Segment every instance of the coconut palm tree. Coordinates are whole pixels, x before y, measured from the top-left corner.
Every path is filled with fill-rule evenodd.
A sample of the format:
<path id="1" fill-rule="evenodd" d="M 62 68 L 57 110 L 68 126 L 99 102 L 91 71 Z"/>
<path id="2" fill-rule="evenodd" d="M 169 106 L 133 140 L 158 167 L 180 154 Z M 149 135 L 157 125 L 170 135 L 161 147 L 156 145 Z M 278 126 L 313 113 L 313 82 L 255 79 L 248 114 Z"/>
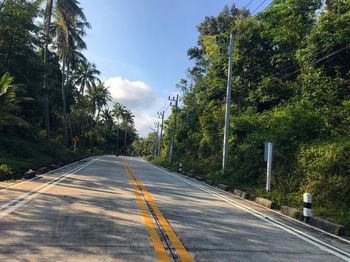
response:
<path id="1" fill-rule="evenodd" d="M 66 92 L 66 82 L 70 73 L 69 66 L 72 65 L 76 56 L 76 51 L 79 50 L 86 49 L 86 45 L 82 38 L 85 34 L 85 28 L 90 26 L 88 22 L 86 22 L 86 18 L 81 8 L 77 5 L 78 1 L 74 0 L 59 0 L 57 3 L 57 7 L 55 11 L 55 19 L 54 32 L 56 43 L 56 50 L 58 55 L 62 62 L 62 101 L 63 105 L 64 127 L 64 142 L 67 147 L 68 145 L 68 119 L 67 115 Z"/>
<path id="2" fill-rule="evenodd" d="M 93 138 L 95 134 L 95 126 L 97 126 L 93 123 L 97 123 L 100 115 L 100 113 L 103 107 L 107 105 L 108 102 L 112 100 L 111 94 L 110 93 L 108 89 L 102 82 L 98 81 L 97 83 L 95 82 L 92 86 L 87 89 L 87 93 L 86 96 L 88 100 L 90 105 L 91 119 L 91 126 L 92 130 L 91 135 L 91 151 L 93 151 Z M 94 115 L 95 117 L 95 122 L 94 119 Z"/>
<path id="3" fill-rule="evenodd" d="M 127 136 L 129 125 L 133 125 L 134 123 L 134 117 L 135 117 L 132 113 L 131 111 L 127 110 L 123 116 L 123 122 L 125 125 L 125 130 L 124 145 L 125 151 L 126 149 Z"/>
<path id="4" fill-rule="evenodd" d="M 119 103 L 115 103 L 113 109 L 114 116 L 117 120 L 117 139 L 116 150 L 116 154 L 118 154 L 119 148 L 119 137 L 120 121 L 124 116 L 126 112 L 126 110 L 125 106 Z"/>
<path id="5" fill-rule="evenodd" d="M 104 124 L 109 124 L 109 125 L 113 123 L 113 111 L 108 108 L 106 108 L 101 111 L 101 119 Z"/>
<path id="6" fill-rule="evenodd" d="M 48 89 L 47 72 L 48 60 L 50 37 L 50 32 L 52 25 L 51 18 L 52 20 L 52 15 L 54 6 L 56 10 L 62 9 L 60 10 L 66 10 L 70 17 L 78 16 L 84 21 L 86 22 L 86 18 L 82 10 L 79 6 L 79 1 L 75 0 L 47 0 L 46 5 L 44 18 L 43 29 L 45 38 L 44 45 L 44 69 L 45 67 L 44 76 L 43 86 L 44 92 L 44 105 L 45 125 L 47 140 L 50 136 L 50 119 Z M 5 1 L 5 0 L 0 4 L 0 11 Z"/>
<path id="7" fill-rule="evenodd" d="M 98 120 L 101 111 L 103 106 L 106 106 L 108 102 L 112 100 L 111 94 L 110 93 L 107 87 L 102 82 L 98 81 L 96 82 L 92 86 L 87 89 L 87 94 L 86 94 L 88 101 L 90 101 L 91 108 L 93 115 L 96 115 L 96 120 Z"/>
<path id="8" fill-rule="evenodd" d="M 17 95 L 20 90 L 20 85 L 14 84 L 14 78 L 7 73 L 0 78 L 0 130 L 7 126 L 25 127 L 29 127 L 31 125 L 23 119 L 17 116 L 17 113 L 20 112 L 20 108 L 19 103 L 24 100 L 30 100 L 30 98 L 18 97 Z"/>
<path id="9" fill-rule="evenodd" d="M 97 75 L 100 75 L 100 71 L 96 69 L 96 65 L 93 63 L 91 63 L 86 60 L 82 60 L 77 69 L 73 77 L 74 83 L 76 85 L 80 86 L 80 92 L 83 97 L 84 95 L 84 90 L 92 85 L 97 79 Z"/>
<path id="10" fill-rule="evenodd" d="M 46 11 L 45 9 L 44 28 L 45 41 L 44 48 L 44 69 L 45 67 L 44 76 L 43 88 L 44 90 L 44 107 L 45 123 L 46 135 L 47 141 L 50 137 L 50 119 L 49 104 L 47 80 L 47 75 L 46 71 L 48 62 L 48 57 L 49 49 L 48 51 L 49 40 L 49 36 L 51 21 L 53 5 L 53 0 L 47 0 Z"/>

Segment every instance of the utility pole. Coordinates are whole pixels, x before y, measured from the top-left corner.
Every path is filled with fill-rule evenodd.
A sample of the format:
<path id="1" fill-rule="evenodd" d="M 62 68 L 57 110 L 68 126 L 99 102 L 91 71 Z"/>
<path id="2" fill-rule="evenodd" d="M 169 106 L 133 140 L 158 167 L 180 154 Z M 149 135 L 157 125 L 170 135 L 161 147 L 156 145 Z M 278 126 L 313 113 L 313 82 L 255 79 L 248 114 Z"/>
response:
<path id="1" fill-rule="evenodd" d="M 230 34 L 229 53 L 228 52 L 229 57 L 228 67 L 227 84 L 226 105 L 225 118 L 224 139 L 223 144 L 223 152 L 222 169 L 223 173 L 225 171 L 227 167 L 228 155 L 228 140 L 229 136 L 230 118 L 230 112 L 231 96 L 231 92 L 232 76 L 231 78 L 232 70 L 232 64 L 233 44 L 233 33 Z"/>
<path id="2" fill-rule="evenodd" d="M 161 128 L 159 140 L 159 144 L 158 155 L 160 154 L 161 150 L 162 142 L 163 130 L 164 114 L 164 110 L 161 112 L 156 113 L 158 114 L 158 118 L 161 119 Z"/>
<path id="3" fill-rule="evenodd" d="M 169 161 L 172 162 L 173 155 L 174 149 L 174 143 L 176 128 L 176 121 L 178 105 L 178 100 L 179 96 L 177 95 L 175 100 L 175 97 L 172 98 L 168 97 L 168 99 L 170 102 L 170 106 L 172 106 L 172 103 L 175 102 L 174 120 L 173 129 L 170 147 L 169 150 Z"/>
<path id="4" fill-rule="evenodd" d="M 157 131 L 156 130 L 155 136 L 156 134 L 155 141 L 155 146 L 154 155 L 155 157 L 158 156 L 158 151 L 159 135 L 159 127 L 160 125 L 158 121 L 154 123 Z"/>

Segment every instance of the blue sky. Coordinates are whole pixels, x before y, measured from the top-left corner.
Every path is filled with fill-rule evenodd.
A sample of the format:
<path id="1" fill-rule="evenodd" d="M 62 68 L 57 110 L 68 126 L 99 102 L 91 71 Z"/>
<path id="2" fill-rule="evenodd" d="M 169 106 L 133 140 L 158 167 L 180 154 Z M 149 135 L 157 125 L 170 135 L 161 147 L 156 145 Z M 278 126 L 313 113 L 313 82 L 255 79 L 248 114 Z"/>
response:
<path id="1" fill-rule="evenodd" d="M 84 52 L 88 59 L 95 63 L 102 73 L 101 77 L 109 86 L 115 101 L 122 102 L 133 111 L 136 116 L 136 127 L 142 137 L 150 132 L 156 117 L 156 113 L 167 105 L 166 98 L 176 92 L 176 85 L 185 75 L 187 69 L 192 65 L 187 56 L 187 49 L 197 44 L 198 33 L 196 26 L 207 16 L 216 16 L 226 4 L 230 6 L 233 2 L 239 7 L 247 6 L 249 0 L 228 1 L 222 0 L 102 0 L 95 1 L 87 0 L 81 0 L 81 4 L 92 27 L 86 38 L 88 49 Z M 253 11 L 263 0 L 254 0 L 248 8 Z M 266 7 L 272 0 L 268 0 L 259 9 Z"/>

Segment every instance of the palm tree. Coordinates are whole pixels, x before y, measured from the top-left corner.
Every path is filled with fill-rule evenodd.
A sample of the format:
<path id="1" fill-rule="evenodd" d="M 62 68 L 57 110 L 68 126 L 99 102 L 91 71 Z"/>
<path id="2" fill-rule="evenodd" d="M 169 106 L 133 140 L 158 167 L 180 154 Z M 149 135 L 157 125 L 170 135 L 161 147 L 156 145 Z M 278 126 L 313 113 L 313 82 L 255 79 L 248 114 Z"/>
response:
<path id="1" fill-rule="evenodd" d="M 73 77 L 74 82 L 75 80 L 75 85 L 81 86 L 80 87 L 80 92 L 83 97 L 85 88 L 90 87 L 97 79 L 97 75 L 100 75 L 100 71 L 96 69 L 96 65 L 93 63 L 91 63 L 86 60 L 82 60 L 77 69 Z"/>
<path id="2" fill-rule="evenodd" d="M 54 5 L 54 0 L 47 0 L 46 4 L 44 20 L 44 27 L 43 29 L 45 37 L 44 46 L 44 69 L 45 67 L 43 87 L 44 91 L 44 108 L 45 122 L 46 136 L 48 140 L 50 136 L 50 119 L 48 89 L 47 73 L 48 59 L 49 50 L 48 46 L 50 41 L 49 37 L 51 28 L 51 22 Z M 69 13 L 71 17 L 77 16 L 81 18 L 82 20 L 86 22 L 85 16 L 82 10 L 79 6 L 79 1 L 75 0 L 56 0 L 56 4 L 55 6 L 57 10 L 61 9 L 61 10 L 65 9 Z M 5 0 L 0 4 L 0 12 L 5 2 Z M 66 119 L 65 121 L 65 131 L 66 129 Z M 65 141 L 67 141 L 67 138 L 65 134 Z"/>
<path id="3" fill-rule="evenodd" d="M 79 2 L 75 0 L 61 0 L 57 2 L 57 7 L 55 11 L 55 24 L 54 29 L 57 48 L 57 53 L 62 62 L 62 101 L 63 105 L 64 127 L 64 142 L 67 147 L 68 145 L 68 123 L 66 99 L 66 84 L 69 73 L 69 67 L 74 61 L 76 50 L 86 49 L 86 45 L 82 38 L 85 34 L 85 27 L 90 27 L 89 23 L 86 22 L 86 18 L 82 10 L 78 5 Z"/>
<path id="4" fill-rule="evenodd" d="M 116 154 L 118 154 L 119 148 L 119 131 L 120 119 L 123 118 L 126 112 L 126 110 L 125 106 L 119 103 L 115 103 L 113 109 L 114 116 L 117 120 L 117 139 L 116 150 Z"/>
<path id="5" fill-rule="evenodd" d="M 104 124 L 109 124 L 109 125 L 113 123 L 113 114 L 112 110 L 108 109 L 110 108 L 106 108 L 101 111 L 101 119 Z"/>
<path id="6" fill-rule="evenodd" d="M 53 5 L 53 0 L 47 0 L 47 2 L 44 21 L 44 33 L 45 37 L 44 52 L 44 69 L 45 67 L 44 76 L 44 81 L 43 85 L 44 93 L 44 107 L 45 123 L 46 135 L 47 141 L 50 137 L 50 122 L 49 103 L 48 92 L 47 79 L 47 75 L 46 71 L 48 62 L 48 52 L 49 36 L 51 21 Z"/>
<path id="7" fill-rule="evenodd" d="M 90 103 L 93 114 L 94 115 L 95 115 L 97 111 L 96 120 L 98 120 L 98 119 L 103 106 L 106 106 L 108 102 L 112 100 L 111 94 L 110 93 L 107 87 L 102 82 L 98 81 L 96 82 L 91 86 L 87 89 L 87 95 L 86 93 L 87 98 Z"/>
<path id="8" fill-rule="evenodd" d="M 132 113 L 131 111 L 127 110 L 123 116 L 123 122 L 125 125 L 125 129 L 124 146 L 124 147 L 126 151 L 127 134 L 129 125 L 131 124 L 132 126 L 134 123 L 134 117 L 135 117 Z"/>
<path id="9" fill-rule="evenodd" d="M 98 81 L 98 82 L 93 84 L 92 86 L 87 89 L 87 93 L 86 96 L 88 100 L 90 105 L 91 119 L 91 126 L 92 130 L 91 135 L 91 151 L 93 151 L 93 139 L 95 132 L 95 126 L 94 122 L 97 123 L 99 118 L 102 107 L 106 106 L 108 102 L 112 100 L 111 94 L 110 93 L 108 89 L 102 82 Z M 95 117 L 95 121 L 94 120 L 94 115 Z"/>
<path id="10" fill-rule="evenodd" d="M 17 94 L 20 90 L 20 85 L 14 84 L 14 78 L 7 73 L 0 78 L 0 130 L 7 126 L 25 127 L 29 127 L 31 125 L 23 119 L 17 116 L 17 114 L 20 110 L 19 103 L 24 100 L 31 100 L 30 98 L 18 97 Z"/>

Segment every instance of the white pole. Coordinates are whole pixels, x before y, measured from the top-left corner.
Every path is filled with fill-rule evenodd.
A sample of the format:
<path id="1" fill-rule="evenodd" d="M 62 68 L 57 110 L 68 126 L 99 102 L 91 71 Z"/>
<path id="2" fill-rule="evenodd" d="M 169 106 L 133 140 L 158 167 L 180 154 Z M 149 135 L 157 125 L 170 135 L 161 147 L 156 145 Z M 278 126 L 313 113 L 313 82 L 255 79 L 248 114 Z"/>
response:
<path id="1" fill-rule="evenodd" d="M 269 142 L 267 148 L 268 152 L 267 153 L 267 174 L 266 187 L 266 191 L 270 191 L 271 189 L 271 177 L 272 161 L 272 143 Z"/>
<path id="2" fill-rule="evenodd" d="M 233 43 L 233 33 L 231 33 L 230 36 L 229 51 L 229 55 L 227 83 L 226 105 L 225 120 L 224 140 L 223 145 L 223 156 L 222 169 L 223 173 L 226 170 L 228 157 L 228 144 L 229 134 L 230 118 L 230 114 L 231 94 L 231 86 L 232 80 L 231 76 L 232 66 Z"/>
<path id="3" fill-rule="evenodd" d="M 309 193 L 304 193 L 303 195 L 303 199 L 304 205 L 303 212 L 304 222 L 309 223 L 310 217 L 312 217 L 312 195 Z"/>

